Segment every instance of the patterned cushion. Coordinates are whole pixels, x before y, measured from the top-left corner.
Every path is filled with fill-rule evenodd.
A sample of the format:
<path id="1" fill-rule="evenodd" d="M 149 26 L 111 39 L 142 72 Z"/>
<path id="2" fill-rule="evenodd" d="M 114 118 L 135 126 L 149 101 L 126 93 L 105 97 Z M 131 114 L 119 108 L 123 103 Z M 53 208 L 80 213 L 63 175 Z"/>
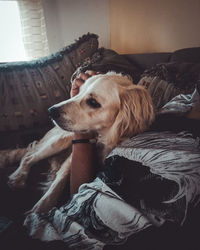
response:
<path id="1" fill-rule="evenodd" d="M 97 50 L 97 51 L 88 61 L 83 63 L 77 70 L 73 75 L 72 80 L 76 77 L 75 76 L 81 72 L 84 72 L 89 69 L 97 72 L 106 73 L 109 71 L 114 71 L 118 73 L 120 73 L 131 76 L 132 79 L 135 84 L 139 81 L 140 77 L 140 76 L 143 71 L 132 62 L 129 61 L 124 55 L 120 55 L 114 51 L 109 49 L 101 48 Z"/>
<path id="2" fill-rule="evenodd" d="M 200 80 L 200 64 L 198 63 L 172 62 L 170 63 L 159 64 L 152 68 L 145 71 L 142 76 L 138 84 L 146 87 L 151 95 L 156 109 L 159 109 L 174 97 L 179 94 L 191 94 L 194 90 Z"/>
<path id="3" fill-rule="evenodd" d="M 69 98 L 69 94 L 71 86 L 70 79 L 72 74 L 76 69 L 81 64 L 91 56 L 98 49 L 98 38 L 96 34 L 88 34 L 83 36 L 73 44 L 66 47 L 60 51 L 48 57 L 38 59 L 33 61 L 27 62 L 8 63 L 0 65 L 0 100 L 1 104 L 0 115 L 0 131 L 18 130 L 22 130 L 26 128 L 38 128 L 47 124 L 49 120 L 48 116 L 47 109 L 54 104 Z"/>

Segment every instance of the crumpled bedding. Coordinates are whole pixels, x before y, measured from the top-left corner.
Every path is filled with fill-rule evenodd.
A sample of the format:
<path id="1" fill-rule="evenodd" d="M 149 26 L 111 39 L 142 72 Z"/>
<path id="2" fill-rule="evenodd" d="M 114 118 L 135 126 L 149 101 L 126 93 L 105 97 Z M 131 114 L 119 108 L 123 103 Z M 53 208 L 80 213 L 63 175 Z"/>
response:
<path id="1" fill-rule="evenodd" d="M 32 237 L 45 241 L 60 240 L 65 242 L 70 249 L 102 249 L 106 245 L 123 244 L 129 236 L 133 235 L 151 226 L 158 227 L 169 221 L 182 225 L 187 218 L 188 206 L 194 206 L 199 203 L 200 193 L 200 143 L 199 139 L 200 133 L 194 135 L 192 131 L 157 131 L 154 129 L 138 135 L 126 141 L 113 150 L 107 158 L 105 162 L 104 168 L 93 182 L 82 185 L 79 190 L 68 203 L 59 208 L 54 208 L 47 213 L 36 214 L 34 213 L 28 215 L 24 223 Z M 193 101 L 192 95 L 186 97 L 182 95 L 184 99 Z M 177 105 L 184 100 L 179 96 L 177 99 Z M 170 112 L 170 102 L 167 108 L 169 114 Z M 184 105 L 181 105 L 181 112 L 183 113 Z M 174 113 L 174 100 L 172 100 Z"/>

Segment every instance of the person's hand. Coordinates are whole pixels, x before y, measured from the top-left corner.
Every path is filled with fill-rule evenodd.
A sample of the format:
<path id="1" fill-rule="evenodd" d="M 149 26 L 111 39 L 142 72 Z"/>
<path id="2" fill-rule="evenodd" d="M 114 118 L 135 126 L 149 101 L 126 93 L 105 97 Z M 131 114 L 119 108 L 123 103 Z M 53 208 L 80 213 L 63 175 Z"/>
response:
<path id="1" fill-rule="evenodd" d="M 97 73 L 93 71 L 88 71 L 90 70 L 86 71 L 85 73 L 80 73 L 80 75 L 73 80 L 75 81 L 73 81 L 71 90 L 70 95 L 72 97 L 76 96 L 79 92 L 79 90 L 82 85 L 82 83 L 83 85 L 85 81 L 92 76 L 96 75 Z"/>
<path id="2" fill-rule="evenodd" d="M 89 71 L 89 70 L 84 73 L 82 73 L 77 77 L 75 78 L 72 84 L 71 92 L 70 93 L 71 97 L 72 97 L 76 96 L 79 92 L 80 87 L 82 86 L 87 79 L 97 74 L 99 74 L 93 71 Z M 74 135 L 74 139 L 86 139 L 84 138 L 89 139 L 94 138 L 94 133 L 90 132 L 91 133 L 80 133 L 76 132 Z"/>

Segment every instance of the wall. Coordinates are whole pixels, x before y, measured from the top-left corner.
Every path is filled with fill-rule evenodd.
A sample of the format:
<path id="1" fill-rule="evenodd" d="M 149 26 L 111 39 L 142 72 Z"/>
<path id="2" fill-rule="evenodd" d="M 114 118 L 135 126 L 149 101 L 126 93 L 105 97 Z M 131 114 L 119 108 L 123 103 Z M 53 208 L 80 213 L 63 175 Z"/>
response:
<path id="1" fill-rule="evenodd" d="M 108 48 L 110 47 L 110 33 L 109 10 L 109 0 L 43 0 L 44 14 L 45 14 L 47 29 L 47 34 L 50 48 L 50 52 L 54 52 L 63 47 L 72 43 L 76 39 L 85 34 L 89 32 L 94 33 L 99 35 L 99 42 L 101 46 Z"/>
<path id="2" fill-rule="evenodd" d="M 111 38 L 111 48 L 121 53 L 130 53 L 170 51 L 173 51 L 180 48 L 196 46 L 200 46 L 200 34 L 199 30 L 200 26 L 200 0 L 110 0 L 110 16 Z"/>

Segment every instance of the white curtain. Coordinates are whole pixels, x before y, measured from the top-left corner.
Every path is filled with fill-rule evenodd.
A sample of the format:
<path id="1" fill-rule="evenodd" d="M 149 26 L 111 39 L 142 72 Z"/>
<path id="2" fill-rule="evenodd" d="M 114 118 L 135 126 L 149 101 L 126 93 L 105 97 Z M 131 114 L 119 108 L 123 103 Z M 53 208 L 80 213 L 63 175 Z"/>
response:
<path id="1" fill-rule="evenodd" d="M 26 53 L 28 60 L 37 59 L 37 58 L 45 56 L 49 54 L 49 49 L 47 36 L 46 29 L 45 19 L 43 9 L 42 1 L 40 0 L 18 0 L 18 3 L 19 7 L 22 26 L 22 29 L 24 45 Z"/>

